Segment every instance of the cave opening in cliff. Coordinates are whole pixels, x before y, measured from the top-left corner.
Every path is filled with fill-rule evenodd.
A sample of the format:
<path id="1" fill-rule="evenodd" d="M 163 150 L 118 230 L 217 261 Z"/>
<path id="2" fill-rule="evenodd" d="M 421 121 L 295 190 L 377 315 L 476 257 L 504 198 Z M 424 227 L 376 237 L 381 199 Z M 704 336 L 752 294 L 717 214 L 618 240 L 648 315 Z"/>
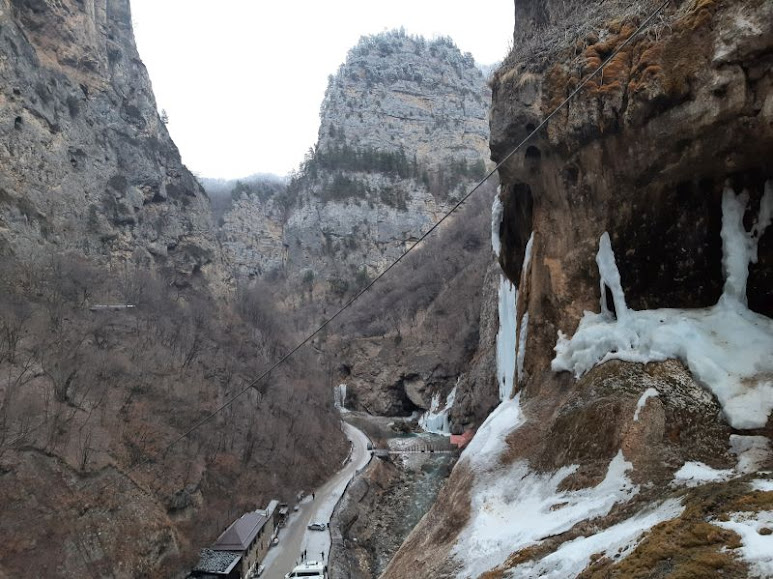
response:
<path id="1" fill-rule="evenodd" d="M 505 252 L 500 256 L 502 267 L 508 277 L 513 283 L 517 283 L 520 275 L 528 241 L 532 231 L 533 209 L 534 203 L 532 189 L 528 184 L 521 182 L 516 182 L 511 187 L 509 195 L 503 195 L 503 216 L 500 236 L 503 248 L 511 248 L 511 251 Z"/>

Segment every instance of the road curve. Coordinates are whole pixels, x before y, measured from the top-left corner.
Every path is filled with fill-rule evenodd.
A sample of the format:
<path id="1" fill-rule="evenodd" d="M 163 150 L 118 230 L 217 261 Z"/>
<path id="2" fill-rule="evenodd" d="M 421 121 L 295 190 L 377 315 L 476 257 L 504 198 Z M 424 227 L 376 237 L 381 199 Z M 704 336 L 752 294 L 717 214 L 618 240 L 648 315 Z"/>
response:
<path id="1" fill-rule="evenodd" d="M 330 547 L 330 530 L 320 531 L 307 530 L 307 525 L 311 522 L 328 523 L 335 507 L 350 480 L 358 470 L 364 467 L 370 459 L 370 453 L 367 448 L 368 438 L 358 429 L 344 422 L 343 426 L 344 432 L 352 443 L 352 451 L 350 459 L 342 469 L 333 476 L 323 485 L 314 491 L 315 499 L 307 495 L 299 506 L 299 510 L 293 513 L 286 526 L 280 533 L 280 543 L 271 549 L 264 561 L 265 571 L 261 579 L 281 579 L 299 562 L 303 551 L 307 551 L 307 560 L 328 560 Z"/>

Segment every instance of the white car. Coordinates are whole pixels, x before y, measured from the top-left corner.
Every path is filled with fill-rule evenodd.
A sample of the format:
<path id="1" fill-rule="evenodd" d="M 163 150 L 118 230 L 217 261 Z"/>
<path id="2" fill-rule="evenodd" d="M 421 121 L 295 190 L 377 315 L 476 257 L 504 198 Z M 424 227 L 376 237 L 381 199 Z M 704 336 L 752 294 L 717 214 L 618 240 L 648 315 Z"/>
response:
<path id="1" fill-rule="evenodd" d="M 322 579 L 327 579 L 329 578 L 327 566 L 324 563 L 316 561 L 307 561 L 297 566 L 290 572 L 285 575 L 285 579 L 303 578 Z"/>

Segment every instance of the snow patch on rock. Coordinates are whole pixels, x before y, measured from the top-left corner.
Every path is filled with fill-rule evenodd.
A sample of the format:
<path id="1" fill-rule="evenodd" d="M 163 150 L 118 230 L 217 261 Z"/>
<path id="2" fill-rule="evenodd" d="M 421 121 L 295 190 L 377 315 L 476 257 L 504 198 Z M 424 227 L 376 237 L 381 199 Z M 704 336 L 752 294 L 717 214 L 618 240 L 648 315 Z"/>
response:
<path id="1" fill-rule="evenodd" d="M 498 459 L 507 449 L 506 437 L 523 422 L 518 397 L 501 404 L 483 425 L 461 457 L 476 473 L 472 490 L 471 519 L 462 531 L 453 552 L 456 559 L 464 565 L 458 577 L 477 577 L 486 571 L 503 564 L 512 553 L 541 541 L 548 537 L 566 531 L 581 521 L 606 516 L 616 504 L 627 501 L 640 491 L 626 475 L 633 465 L 625 460 L 621 450 L 610 463 L 605 479 L 595 487 L 571 491 L 558 491 L 559 483 L 577 470 L 577 466 L 566 466 L 551 474 L 533 473 L 524 460 L 505 466 Z"/>
<path id="2" fill-rule="evenodd" d="M 650 387 L 644 392 L 638 401 L 633 420 L 638 422 L 641 410 L 646 406 L 648 399 L 659 396 L 659 393 L 657 389 Z"/>
<path id="3" fill-rule="evenodd" d="M 694 487 L 713 482 L 724 482 L 736 476 L 736 472 L 732 469 L 724 470 L 717 470 L 701 462 L 687 462 L 674 474 L 674 481 L 685 486 Z"/>
<path id="4" fill-rule="evenodd" d="M 512 570 L 511 576 L 526 579 L 536 578 L 559 579 L 578 576 L 590 563 L 592 555 L 599 554 L 618 561 L 631 553 L 637 546 L 645 533 L 657 524 L 680 516 L 683 510 L 680 501 L 671 499 L 658 505 L 653 509 L 644 510 L 632 517 L 595 534 L 578 538 L 563 544 L 554 552 L 540 560 L 519 565 Z"/>
<path id="5" fill-rule="evenodd" d="M 733 531 L 741 537 L 742 547 L 734 552 L 740 552 L 741 559 L 749 565 L 750 576 L 757 577 L 773 577 L 773 534 L 762 535 L 759 531 L 764 528 L 773 529 L 773 511 L 761 511 L 757 512 L 747 512 L 731 513 L 729 521 L 712 521 L 714 525 Z"/>
<path id="6" fill-rule="evenodd" d="M 751 482 L 751 486 L 753 490 L 761 491 L 766 492 L 773 492 L 773 480 L 769 479 L 757 479 Z"/>

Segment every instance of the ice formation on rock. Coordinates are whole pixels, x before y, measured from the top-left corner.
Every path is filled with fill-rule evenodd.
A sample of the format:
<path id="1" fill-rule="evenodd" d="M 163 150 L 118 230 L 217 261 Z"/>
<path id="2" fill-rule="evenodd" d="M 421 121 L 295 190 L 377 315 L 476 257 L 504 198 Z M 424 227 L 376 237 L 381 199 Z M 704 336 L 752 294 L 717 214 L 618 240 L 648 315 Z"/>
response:
<path id="1" fill-rule="evenodd" d="M 504 276 L 500 276 L 499 299 L 498 313 L 499 317 L 499 329 L 496 342 L 497 378 L 499 386 L 499 398 L 502 402 L 512 396 L 515 370 L 516 366 L 516 323 L 518 292 L 514 285 Z"/>
<path id="2" fill-rule="evenodd" d="M 493 252 L 497 258 L 499 258 L 501 251 L 500 229 L 503 217 L 504 208 L 499 195 L 499 188 L 497 193 L 494 197 L 491 213 L 491 239 Z"/>
<path id="3" fill-rule="evenodd" d="M 425 413 L 420 417 L 419 422 L 420 427 L 427 432 L 436 434 L 451 435 L 448 414 L 454 402 L 457 388 L 456 385 L 447 396 L 444 407 L 440 408 L 440 394 L 435 394 L 432 400 L 430 410 Z"/>
<path id="4" fill-rule="evenodd" d="M 609 237 L 606 233 L 601 237 L 597 261 L 602 281 L 601 314 L 586 312 L 571 340 L 560 331 L 552 364 L 553 371 L 570 371 L 579 377 L 596 365 L 614 359 L 643 363 L 678 358 L 686 364 L 695 378 L 712 391 L 721 405 L 729 423 L 736 429 L 764 428 L 773 405 L 773 320 L 749 310 L 746 305 L 746 287 L 749 263 L 757 260 L 757 242 L 773 218 L 773 184 L 766 184 L 757 221 L 750 233 L 745 230 L 742 219 L 748 202 L 748 194 L 736 195 L 729 187 L 724 191 L 722 232 L 725 287 L 719 303 L 711 308 L 690 310 L 670 309 L 635 311 L 627 308 Z M 616 320 L 606 304 L 606 287 L 614 298 Z"/>
<path id="5" fill-rule="evenodd" d="M 342 383 L 334 388 L 334 405 L 337 409 L 341 410 L 345 410 L 346 392 L 347 387 L 345 383 Z"/>
<path id="6" fill-rule="evenodd" d="M 619 451 L 610 463 L 605 479 L 596 486 L 573 491 L 558 490 L 562 481 L 577 470 L 577 466 L 566 466 L 551 474 L 536 473 L 530 470 L 528 463 L 521 461 L 504 467 L 498 459 L 507 449 L 507 436 L 523 422 L 517 398 L 503 403 L 491 415 L 461 457 L 472 468 L 476 475 L 472 491 L 471 519 L 463 531 L 454 550 L 456 557 L 464 566 L 459 577 L 475 577 L 505 562 L 512 553 L 568 530 L 581 521 L 606 516 L 616 504 L 626 502 L 640 491 L 625 474 L 633 467 Z M 669 509 L 668 518 L 680 514 Z M 654 524 L 664 519 L 658 518 L 649 523 Z M 638 525 L 637 533 L 646 529 Z M 587 551 L 588 558 L 594 551 Z"/>

